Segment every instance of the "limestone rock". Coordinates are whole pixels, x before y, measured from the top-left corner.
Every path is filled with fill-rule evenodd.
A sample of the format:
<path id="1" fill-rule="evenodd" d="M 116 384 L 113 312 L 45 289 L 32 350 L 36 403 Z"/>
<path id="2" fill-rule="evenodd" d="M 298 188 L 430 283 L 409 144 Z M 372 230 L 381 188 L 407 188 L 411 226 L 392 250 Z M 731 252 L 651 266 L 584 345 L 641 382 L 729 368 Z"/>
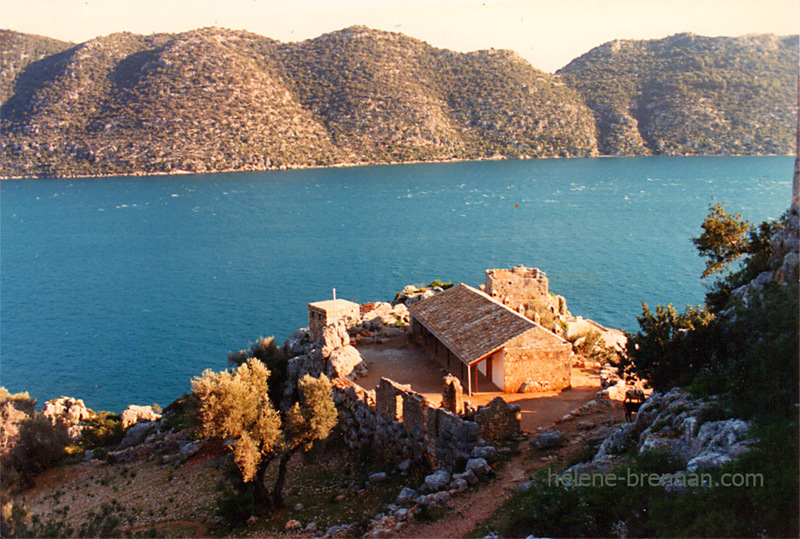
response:
<path id="1" fill-rule="evenodd" d="M 520 387 L 518 391 L 520 393 L 533 393 L 537 392 L 548 391 L 552 389 L 549 382 L 545 381 L 530 381 L 530 380 L 523 383 Z"/>
<path id="2" fill-rule="evenodd" d="M 198 441 L 194 441 L 185 444 L 180 447 L 180 452 L 181 456 L 184 460 L 188 460 L 194 456 L 199 453 L 202 448 L 202 442 Z"/>
<path id="3" fill-rule="evenodd" d="M 160 419 L 161 415 L 154 412 L 151 406 L 130 405 L 121 413 L 122 427 L 126 429 L 140 421 L 155 421 Z"/>
<path id="4" fill-rule="evenodd" d="M 373 484 L 378 484 L 383 482 L 386 481 L 387 477 L 388 477 L 386 472 L 375 472 L 377 473 L 370 474 L 369 477 L 369 482 Z"/>
<path id="5" fill-rule="evenodd" d="M 458 492 L 462 492 L 468 489 L 469 485 L 465 479 L 461 478 L 456 478 L 454 477 L 451 481 L 450 486 L 449 484 L 449 489 Z"/>
<path id="6" fill-rule="evenodd" d="M 469 486 L 473 487 L 479 483 L 480 483 L 480 479 L 471 471 L 473 470 L 468 470 L 461 473 L 453 474 L 453 481 L 465 481 Z"/>
<path id="7" fill-rule="evenodd" d="M 286 355 L 290 358 L 307 353 L 311 343 L 311 337 L 308 328 L 300 328 L 293 333 L 285 341 L 282 349 Z"/>
<path id="8" fill-rule="evenodd" d="M 466 466 L 466 470 L 473 472 L 474 475 L 480 479 L 488 477 L 492 472 L 492 470 L 485 459 L 481 458 L 470 458 L 467 462 Z"/>
<path id="9" fill-rule="evenodd" d="M 284 527 L 285 532 L 286 531 L 290 531 L 297 530 L 302 528 L 302 524 L 299 521 L 292 519 L 288 521 L 287 521 Z"/>
<path id="10" fill-rule="evenodd" d="M 714 451 L 707 451 L 693 458 L 688 462 L 686 467 L 687 471 L 694 473 L 703 472 L 707 472 L 719 469 L 725 464 L 733 459 L 728 454 Z"/>
<path id="11" fill-rule="evenodd" d="M 353 537 L 353 526 L 350 524 L 342 524 L 329 527 L 323 537 L 326 538 L 334 538 Z"/>
<path id="12" fill-rule="evenodd" d="M 125 435 L 119 446 L 120 449 L 125 449 L 133 446 L 142 444 L 153 428 L 153 423 L 148 422 L 144 422 L 139 424 L 135 424 L 131 426 L 126 430 Z"/>
<path id="13" fill-rule="evenodd" d="M 724 451 L 729 447 L 742 440 L 748 432 L 750 426 L 749 423 L 740 419 L 729 419 L 727 420 L 707 422 L 702 425 L 697 433 L 696 440 L 693 445 L 698 451 L 719 450 Z"/>
<path id="14" fill-rule="evenodd" d="M 94 412 L 86 407 L 83 400 L 63 396 L 44 403 L 42 414 L 54 424 L 59 421 L 67 428 L 69 437 L 74 440 L 80 437 L 82 430 L 81 422 L 89 420 L 95 416 Z"/>
<path id="15" fill-rule="evenodd" d="M 404 505 L 409 503 L 417 497 L 417 492 L 409 487 L 404 487 L 399 494 L 395 502 L 400 505 Z"/>
<path id="16" fill-rule="evenodd" d="M 622 453 L 635 444 L 635 438 L 636 428 L 634 423 L 628 423 L 618 427 L 607 437 L 601 443 L 593 460 L 599 460 L 611 455 L 617 455 Z"/>
<path id="17" fill-rule="evenodd" d="M 429 492 L 439 492 L 447 487 L 451 479 L 450 473 L 445 470 L 439 470 L 427 476 L 426 476 L 423 484 L 420 488 L 420 492 L 426 493 Z"/>
<path id="18" fill-rule="evenodd" d="M 550 430 L 542 433 L 533 438 L 530 443 L 532 447 L 543 450 L 546 449 L 550 449 L 562 446 L 565 442 L 565 438 L 562 432 L 558 430 Z"/>
<path id="19" fill-rule="evenodd" d="M 336 326 L 325 326 L 322 331 L 321 344 L 321 351 L 324 358 L 330 357 L 334 351 L 343 347 L 344 346 L 339 332 Z"/>
<path id="20" fill-rule="evenodd" d="M 332 377 L 347 377 L 352 374 L 358 365 L 362 363 L 363 359 L 357 349 L 349 345 L 333 351 L 328 360 L 328 374 Z"/>
<path id="21" fill-rule="evenodd" d="M 497 451 L 495 447 L 491 446 L 485 446 L 481 447 L 475 447 L 471 450 L 470 455 L 471 458 L 481 458 L 485 459 L 488 463 L 492 463 L 496 460 L 497 456 Z"/>

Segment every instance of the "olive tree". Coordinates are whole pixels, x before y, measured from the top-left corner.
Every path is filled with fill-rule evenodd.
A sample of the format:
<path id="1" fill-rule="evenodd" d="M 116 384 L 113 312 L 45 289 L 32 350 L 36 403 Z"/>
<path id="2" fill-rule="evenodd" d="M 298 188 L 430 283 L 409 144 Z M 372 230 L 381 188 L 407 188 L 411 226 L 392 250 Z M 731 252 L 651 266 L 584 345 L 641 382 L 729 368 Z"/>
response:
<path id="1" fill-rule="evenodd" d="M 203 438 L 232 438 L 234 442 L 234 460 L 246 484 L 253 482 L 255 502 L 279 507 L 283 505 L 282 493 L 289 459 L 299 450 L 309 450 L 316 440 L 326 439 L 337 422 L 337 413 L 332 396 L 332 386 L 328 378 L 323 375 L 316 379 L 306 375 L 298 381 L 298 400 L 282 413 L 275 408 L 269 397 L 270 370 L 259 359 L 251 358 L 234 370 L 215 373 L 208 370 L 192 382 L 193 391 L 200 403 L 199 412 Z M 271 494 L 266 490 L 265 477 L 270 463 L 279 456 L 279 467 L 276 481 Z"/>
<path id="2" fill-rule="evenodd" d="M 207 370 L 201 376 L 192 380 L 192 388 L 200 403 L 198 414 L 201 424 L 202 437 L 223 439 L 231 437 L 234 441 L 234 460 L 246 483 L 253 481 L 256 500 L 261 503 L 268 503 L 269 499 L 264 480 L 269 463 L 274 457 L 281 434 L 281 419 L 268 397 L 268 380 L 270 373 L 264 364 L 255 359 L 251 359 L 234 370 L 217 373 Z"/>

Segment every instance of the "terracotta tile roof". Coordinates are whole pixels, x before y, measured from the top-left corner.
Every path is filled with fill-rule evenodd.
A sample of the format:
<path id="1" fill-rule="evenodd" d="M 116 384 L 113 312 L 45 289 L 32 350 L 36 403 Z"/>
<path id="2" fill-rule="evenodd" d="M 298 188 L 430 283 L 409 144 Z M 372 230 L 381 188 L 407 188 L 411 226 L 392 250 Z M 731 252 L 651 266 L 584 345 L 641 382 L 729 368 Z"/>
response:
<path id="1" fill-rule="evenodd" d="M 510 340 L 528 331 L 535 331 L 536 340 L 543 345 L 558 345 L 564 342 L 561 338 L 498 302 L 482 292 L 462 283 L 437 295 L 409 306 L 410 313 L 456 355 L 464 362 L 470 364 L 483 358 L 501 348 Z"/>

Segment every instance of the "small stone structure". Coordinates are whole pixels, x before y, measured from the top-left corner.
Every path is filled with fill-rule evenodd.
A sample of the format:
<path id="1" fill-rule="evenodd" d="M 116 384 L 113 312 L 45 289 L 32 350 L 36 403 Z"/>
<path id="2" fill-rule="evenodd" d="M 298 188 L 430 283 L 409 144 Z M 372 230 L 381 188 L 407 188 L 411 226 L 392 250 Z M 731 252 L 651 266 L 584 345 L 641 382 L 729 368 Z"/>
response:
<path id="1" fill-rule="evenodd" d="M 540 298 L 547 298 L 549 294 L 549 284 L 545 273 L 537 268 L 530 268 L 520 265 L 510 269 L 488 269 L 485 273 L 485 279 L 484 290 L 486 294 L 512 309 L 517 309 L 521 305 L 527 305 L 530 301 Z"/>
<path id="2" fill-rule="evenodd" d="M 330 326 L 341 320 L 343 320 L 350 325 L 354 324 L 359 318 L 359 304 L 341 299 L 333 299 L 308 304 L 308 308 L 309 328 L 311 339 L 315 341 L 321 338 L 323 330 L 326 326 Z"/>
<path id="3" fill-rule="evenodd" d="M 493 399 L 488 405 L 480 407 L 474 416 L 474 419 L 479 426 L 479 431 L 483 439 L 489 441 L 509 438 L 520 435 L 521 431 L 521 407 L 517 404 L 508 404 L 499 396 Z"/>
<path id="4" fill-rule="evenodd" d="M 463 395 L 463 389 L 459 379 L 449 374 L 443 378 L 445 386 L 443 392 L 442 406 L 450 411 L 459 415 L 463 414 L 465 410 Z"/>
<path id="5" fill-rule="evenodd" d="M 495 440 L 520 433 L 521 414 L 519 405 L 508 405 L 499 397 L 471 414 L 459 415 L 443 407 L 436 407 L 422 395 L 408 387 L 383 377 L 375 391 L 368 391 L 346 378 L 333 379 L 334 397 L 340 416 L 339 424 L 349 448 L 369 450 L 392 462 L 410 461 L 438 467 L 449 467 L 459 458 L 469 458 L 473 448 L 483 446 L 486 440 Z M 460 392 L 458 381 L 454 379 L 447 384 L 448 391 Z"/>

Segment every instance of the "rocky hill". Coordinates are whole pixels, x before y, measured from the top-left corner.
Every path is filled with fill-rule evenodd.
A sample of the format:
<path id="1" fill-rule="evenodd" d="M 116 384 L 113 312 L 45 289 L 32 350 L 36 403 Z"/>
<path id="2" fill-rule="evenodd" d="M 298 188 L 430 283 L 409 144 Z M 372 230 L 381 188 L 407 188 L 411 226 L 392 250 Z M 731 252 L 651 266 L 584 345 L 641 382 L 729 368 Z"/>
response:
<path id="1" fill-rule="evenodd" d="M 600 153 L 610 155 L 784 154 L 793 153 L 798 51 L 798 38 L 761 35 L 710 38 L 688 34 L 679 34 L 664 39 L 643 41 L 617 40 L 595 48 L 558 71 L 568 85 L 578 90 L 594 113 L 597 122 Z"/>
<path id="2" fill-rule="evenodd" d="M 178 34 L 115 34 L 75 45 L 30 35 L 0 30 L 0 115 L 0 177 L 20 177 L 254 170 L 290 167 L 508 157 L 591 156 L 599 154 L 790 153 L 793 123 L 797 42 L 768 36 L 714 40 L 683 35 L 655 42 L 617 42 L 595 49 L 554 76 L 535 69 L 511 51 L 494 50 L 462 53 L 439 49 L 400 34 L 353 27 L 302 42 L 284 44 L 249 32 L 209 28 Z"/>

